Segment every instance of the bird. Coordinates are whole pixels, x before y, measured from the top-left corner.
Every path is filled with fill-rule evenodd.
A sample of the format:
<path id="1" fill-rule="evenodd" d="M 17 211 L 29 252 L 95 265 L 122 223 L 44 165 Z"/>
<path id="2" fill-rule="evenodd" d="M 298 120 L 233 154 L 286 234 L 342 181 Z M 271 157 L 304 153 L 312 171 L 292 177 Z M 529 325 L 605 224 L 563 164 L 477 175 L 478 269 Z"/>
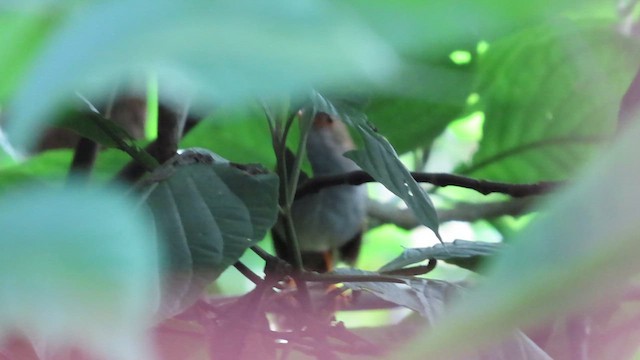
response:
<path id="1" fill-rule="evenodd" d="M 318 192 L 294 200 L 291 207 L 291 218 L 301 252 L 303 267 L 307 271 L 327 272 L 333 269 L 337 262 L 342 261 L 350 265 L 354 264 L 360 251 L 365 224 L 367 195 L 365 186 L 341 185 L 322 189 Z M 344 122 L 324 112 L 319 112 L 314 116 L 308 135 L 306 146 L 306 155 L 315 176 L 335 175 L 360 170 L 356 163 L 344 156 L 345 152 L 356 149 L 354 143 Z M 281 217 L 271 233 L 277 256 L 293 264 L 293 254 L 286 244 L 284 228 Z M 302 182 L 307 175 L 301 175 Z"/>

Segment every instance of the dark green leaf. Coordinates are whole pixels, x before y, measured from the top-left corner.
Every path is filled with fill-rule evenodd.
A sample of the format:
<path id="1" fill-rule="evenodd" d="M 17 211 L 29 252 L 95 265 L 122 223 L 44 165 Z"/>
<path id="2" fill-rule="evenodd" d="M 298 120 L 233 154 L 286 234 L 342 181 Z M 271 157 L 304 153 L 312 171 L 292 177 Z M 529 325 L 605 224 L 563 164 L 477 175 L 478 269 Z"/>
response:
<path id="1" fill-rule="evenodd" d="M 83 137 L 90 139 L 103 146 L 107 147 L 118 148 L 119 144 L 110 134 L 112 134 L 126 143 L 133 143 L 134 139 L 129 133 L 118 124 L 113 121 L 103 118 L 98 114 L 90 112 L 88 111 L 70 113 L 55 122 L 55 126 L 71 130 Z"/>
<path id="2" fill-rule="evenodd" d="M 569 22 L 561 26 L 536 28 L 524 31 L 494 43 L 479 64 L 479 80 L 477 88 L 486 117 L 480 146 L 470 165 L 460 168 L 461 173 L 494 180 L 514 182 L 528 182 L 566 179 L 588 160 L 612 135 L 616 127 L 618 106 L 640 60 L 640 46 L 635 42 L 620 35 L 609 22 Z"/>
<path id="3" fill-rule="evenodd" d="M 236 262 L 247 248 L 263 238 L 267 231 L 275 222 L 277 213 L 278 178 L 256 166 L 245 166 L 233 165 L 209 151 L 192 149 L 186 151 L 154 171 L 142 182 L 141 187 L 148 192 L 147 202 L 153 213 L 167 251 L 165 258 L 165 293 L 162 312 L 166 315 L 178 313 L 197 299 L 206 285 L 213 281 L 229 266 Z"/>
<path id="4" fill-rule="evenodd" d="M 365 115 L 346 106 L 338 108 L 318 93 L 314 93 L 312 97 L 314 112 L 324 112 L 340 119 L 355 129 L 364 143 L 363 149 L 348 152 L 344 155 L 355 161 L 360 167 L 388 189 L 403 200 L 414 213 L 420 222 L 431 229 L 439 239 L 437 214 L 430 199 L 426 193 L 412 177 L 410 173 L 398 158 L 397 154 L 394 149 L 385 138 L 376 131 Z"/>
<path id="5" fill-rule="evenodd" d="M 502 244 L 474 241 L 456 240 L 450 243 L 437 244 L 428 248 L 415 248 L 407 249 L 397 258 L 380 268 L 381 272 L 396 270 L 415 263 L 430 259 L 443 260 L 446 262 L 460 266 L 469 270 L 476 271 L 481 262 L 488 257 L 496 255 L 502 248 Z"/>

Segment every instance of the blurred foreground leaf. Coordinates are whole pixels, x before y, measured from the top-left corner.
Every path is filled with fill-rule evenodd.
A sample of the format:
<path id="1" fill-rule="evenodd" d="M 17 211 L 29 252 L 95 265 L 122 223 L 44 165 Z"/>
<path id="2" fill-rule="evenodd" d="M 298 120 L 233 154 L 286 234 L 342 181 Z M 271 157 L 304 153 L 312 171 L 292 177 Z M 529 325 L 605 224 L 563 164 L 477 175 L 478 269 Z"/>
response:
<path id="1" fill-rule="evenodd" d="M 404 358 L 422 358 L 429 355 L 445 357 L 495 341 L 516 327 L 524 327 L 545 322 L 565 313 L 582 311 L 607 300 L 613 301 L 631 285 L 632 277 L 640 273 L 640 263 L 636 260 L 640 254 L 640 223 L 636 217 L 640 212 L 640 193 L 637 188 L 640 171 L 637 155 L 640 151 L 640 126 L 636 123 L 618 139 L 618 143 L 579 177 L 573 186 L 564 190 L 548 207 L 548 211 L 520 233 L 489 268 L 483 285 L 472 291 L 448 314 L 437 330 L 419 338 L 400 356 Z"/>
<path id="2" fill-rule="evenodd" d="M 331 2 L 315 0 L 277 0 L 266 2 L 255 0 L 192 1 L 188 2 L 134 0 L 125 2 L 90 1 L 76 8 L 46 45 L 37 61 L 27 74 L 11 105 L 11 126 L 6 129 L 18 148 L 24 148 L 35 130 L 41 127 L 51 109 L 80 85 L 103 94 L 111 91 L 120 76 L 150 72 L 157 73 L 163 96 L 174 101 L 192 100 L 194 104 L 209 106 L 236 103 L 309 89 L 313 86 L 331 86 L 355 82 L 376 82 L 384 79 L 400 64 L 394 52 L 361 21 Z"/>
<path id="3" fill-rule="evenodd" d="M 0 197 L 0 222 L 2 250 L 0 254 L 0 334 L 10 331 L 21 330 L 36 343 L 41 352 L 51 353 L 64 346 L 77 346 L 105 358 L 130 359 L 148 359 L 143 334 L 152 323 L 159 300 L 159 290 L 156 243 L 148 220 L 131 210 L 136 206 L 114 190 L 87 190 L 80 188 L 70 188 L 63 191 L 28 188 Z"/>

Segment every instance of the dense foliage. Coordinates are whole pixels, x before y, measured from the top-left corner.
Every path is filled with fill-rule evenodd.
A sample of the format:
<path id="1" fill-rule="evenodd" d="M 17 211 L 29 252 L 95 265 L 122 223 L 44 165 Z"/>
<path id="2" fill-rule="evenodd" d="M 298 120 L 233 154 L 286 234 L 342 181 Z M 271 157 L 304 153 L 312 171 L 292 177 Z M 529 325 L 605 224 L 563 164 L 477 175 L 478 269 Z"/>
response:
<path id="1" fill-rule="evenodd" d="M 521 4 L 503 0 L 420 1 L 238 0 L 152 1 L 6 1 L 0 5 L 0 329 L 2 358 L 208 359 L 213 358 L 326 358 L 625 359 L 636 353 L 640 324 L 637 302 L 640 244 L 640 193 L 635 188 L 640 175 L 637 113 L 640 57 L 635 1 L 529 1 Z M 273 257 L 269 231 L 279 216 L 288 218 L 294 199 L 342 183 L 369 183 L 368 230 L 356 268 L 341 267 L 327 274 L 312 273 Z M 364 172 L 297 183 L 298 172 L 310 170 L 302 152 L 311 121 L 320 112 L 347 123 L 359 149 L 346 153 Z M 285 146 L 294 151 L 294 168 L 284 169 Z"/>

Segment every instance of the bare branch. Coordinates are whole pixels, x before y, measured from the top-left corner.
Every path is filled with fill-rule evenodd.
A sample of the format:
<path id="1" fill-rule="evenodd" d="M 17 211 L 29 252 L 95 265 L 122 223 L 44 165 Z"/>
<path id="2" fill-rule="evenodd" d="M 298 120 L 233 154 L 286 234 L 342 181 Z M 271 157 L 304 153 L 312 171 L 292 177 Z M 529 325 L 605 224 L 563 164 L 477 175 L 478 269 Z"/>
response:
<path id="1" fill-rule="evenodd" d="M 411 175 L 418 182 L 428 183 L 439 187 L 454 186 L 466 188 L 474 190 L 485 195 L 492 193 L 500 193 L 516 197 L 522 197 L 545 194 L 562 184 L 561 182 L 542 182 L 530 184 L 515 184 L 475 179 L 453 174 L 445 173 L 430 173 L 412 172 Z M 307 181 L 299 187 L 296 193 L 296 198 L 300 198 L 309 194 L 316 193 L 324 188 L 333 186 L 344 185 L 360 185 L 366 183 L 375 181 L 373 177 L 364 171 L 355 171 L 337 175 L 315 177 Z"/>
<path id="2" fill-rule="evenodd" d="M 160 104 L 158 111 L 158 136 L 157 140 L 158 146 L 154 149 L 155 151 L 153 154 L 161 164 L 172 158 L 177 152 L 179 143 L 181 139 L 188 112 L 188 106 L 185 106 L 183 110 L 180 113 L 176 112 L 164 105 Z"/>
<path id="3" fill-rule="evenodd" d="M 452 221 L 462 221 L 471 222 L 482 219 L 491 219 L 507 215 L 516 216 L 524 215 L 532 210 L 533 206 L 540 199 L 534 198 L 520 198 L 507 201 L 497 202 L 473 203 L 459 203 L 452 209 L 438 211 L 438 216 L 440 223 Z M 370 199 L 368 203 L 368 215 L 378 223 L 373 226 L 390 223 L 405 229 L 412 229 L 421 225 L 410 209 L 400 208 L 394 204 L 388 203 L 383 203 Z"/>

